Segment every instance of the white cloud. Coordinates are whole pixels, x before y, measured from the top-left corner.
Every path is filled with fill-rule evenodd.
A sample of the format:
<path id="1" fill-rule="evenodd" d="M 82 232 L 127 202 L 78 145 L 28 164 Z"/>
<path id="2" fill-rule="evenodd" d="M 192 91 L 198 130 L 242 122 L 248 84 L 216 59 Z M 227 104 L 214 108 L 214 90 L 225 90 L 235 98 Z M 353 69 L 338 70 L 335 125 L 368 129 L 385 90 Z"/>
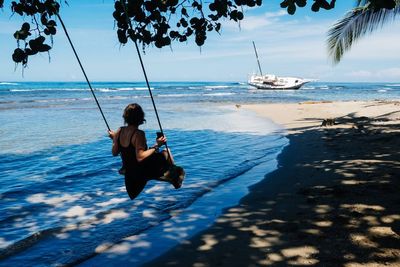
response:
<path id="1" fill-rule="evenodd" d="M 365 70 L 361 70 L 350 72 L 350 73 L 346 75 L 349 77 L 362 79 L 375 80 L 400 80 L 400 68 L 389 68 L 385 69 L 382 69 L 374 71 Z"/>
<path id="2" fill-rule="evenodd" d="M 258 29 L 266 26 L 271 24 L 272 22 L 265 17 L 257 16 L 245 16 L 245 19 L 240 22 L 229 21 L 225 22 L 223 26 L 224 28 L 233 29 L 239 29 L 247 31 L 250 31 Z"/>
<path id="3" fill-rule="evenodd" d="M 232 29 L 239 29 L 246 31 L 251 31 L 262 28 L 275 23 L 278 22 L 280 17 L 287 15 L 286 11 L 281 10 L 277 12 L 268 12 L 261 15 L 255 16 L 250 16 L 245 14 L 245 18 L 240 23 L 240 28 L 238 23 L 231 20 L 227 20 L 224 24 L 224 28 L 225 27 Z"/>
<path id="4" fill-rule="evenodd" d="M 400 80 L 400 68 L 390 68 L 383 71 L 384 72 L 379 72 L 379 74 L 389 76 L 387 77 L 391 77 L 396 78 Z"/>
<path id="5" fill-rule="evenodd" d="M 371 78 L 373 75 L 371 71 L 362 70 L 359 70 L 351 72 L 346 75 L 347 76 L 354 78 Z"/>
<path id="6" fill-rule="evenodd" d="M 268 12 L 263 15 L 267 18 L 275 18 L 285 16 L 286 16 L 289 14 L 285 11 L 287 10 L 280 10 L 276 12 Z"/>

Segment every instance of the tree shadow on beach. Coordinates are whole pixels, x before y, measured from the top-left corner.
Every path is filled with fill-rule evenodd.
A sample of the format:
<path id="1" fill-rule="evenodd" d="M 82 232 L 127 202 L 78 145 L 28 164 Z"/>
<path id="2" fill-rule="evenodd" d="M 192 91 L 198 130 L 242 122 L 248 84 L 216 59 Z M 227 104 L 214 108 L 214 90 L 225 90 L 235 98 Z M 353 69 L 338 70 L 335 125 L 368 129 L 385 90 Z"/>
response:
<path id="1" fill-rule="evenodd" d="M 262 265 L 281 266 L 373 266 L 381 265 L 400 266 L 400 125 L 396 120 L 399 113 L 371 118 L 361 117 L 350 114 L 337 119 L 332 127 L 305 127 L 296 129 L 288 136 L 290 143 L 279 156 L 279 168 L 251 188 L 251 194 L 244 198 L 238 206 L 227 210 L 210 229 L 181 245 L 149 265 L 154 266 L 162 262 L 164 266 L 258 266 Z M 321 121 L 325 118 L 309 118 L 310 121 Z"/>

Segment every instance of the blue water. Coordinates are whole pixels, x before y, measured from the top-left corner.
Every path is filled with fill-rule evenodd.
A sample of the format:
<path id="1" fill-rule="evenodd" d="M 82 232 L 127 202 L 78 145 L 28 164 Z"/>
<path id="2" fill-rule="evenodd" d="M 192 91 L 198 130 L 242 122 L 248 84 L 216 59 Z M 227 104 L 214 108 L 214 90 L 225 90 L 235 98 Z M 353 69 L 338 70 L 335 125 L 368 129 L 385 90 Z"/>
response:
<path id="1" fill-rule="evenodd" d="M 174 190 L 171 185 L 159 182 L 150 182 L 143 193 L 134 201 L 129 200 L 124 189 L 123 178 L 117 172 L 121 164 L 119 158 L 110 156 L 111 143 L 106 134 L 106 128 L 85 83 L 0 83 L 0 266 L 52 265 L 75 263 L 92 256 L 100 245 L 117 242 L 125 237 L 145 231 L 161 221 L 169 219 L 173 211 L 187 207 L 195 200 L 211 190 L 218 190 L 218 186 L 239 176 L 277 154 L 287 143 L 276 125 L 234 105 L 238 104 L 274 102 L 291 102 L 325 100 L 351 100 L 398 99 L 400 95 L 400 84 L 312 83 L 297 91 L 267 91 L 255 90 L 242 83 L 174 82 L 152 83 L 152 90 L 168 140 L 176 161 L 186 169 L 187 175 L 184 185 L 180 190 Z M 147 134 L 149 144 L 153 144 L 158 125 L 144 83 L 110 83 L 93 83 L 102 108 L 113 130 L 122 124 L 122 110 L 128 103 L 139 102 L 146 112 L 147 123 L 143 127 Z"/>

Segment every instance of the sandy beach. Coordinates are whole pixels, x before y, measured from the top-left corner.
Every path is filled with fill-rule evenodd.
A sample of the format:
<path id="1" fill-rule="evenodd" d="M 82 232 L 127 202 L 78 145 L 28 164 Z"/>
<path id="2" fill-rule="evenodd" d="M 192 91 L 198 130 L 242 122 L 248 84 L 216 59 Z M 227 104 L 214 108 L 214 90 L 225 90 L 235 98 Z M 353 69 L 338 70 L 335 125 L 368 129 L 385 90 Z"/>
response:
<path id="1" fill-rule="evenodd" d="M 400 266 L 400 153 L 400 101 L 371 101 L 369 102 L 310 102 L 287 104 L 268 104 L 246 105 L 238 108 L 250 109 L 285 127 L 290 143 L 279 156 L 279 166 L 277 170 L 267 175 L 263 181 L 251 187 L 250 193 L 240 201 L 239 205 L 227 209 L 209 229 L 184 242 L 147 265 L 150 266 L 302 266 Z"/>

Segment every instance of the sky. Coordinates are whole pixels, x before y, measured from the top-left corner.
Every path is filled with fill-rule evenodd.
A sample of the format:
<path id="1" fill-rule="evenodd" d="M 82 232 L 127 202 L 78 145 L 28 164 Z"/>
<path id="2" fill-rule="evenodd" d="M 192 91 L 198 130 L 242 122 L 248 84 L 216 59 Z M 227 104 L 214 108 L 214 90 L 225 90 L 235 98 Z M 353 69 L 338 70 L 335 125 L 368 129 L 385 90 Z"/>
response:
<path id="1" fill-rule="evenodd" d="M 283 76 L 294 76 L 330 82 L 400 82 L 400 54 L 398 50 L 400 42 L 400 21 L 396 21 L 357 42 L 338 65 L 333 65 L 328 56 L 326 42 L 328 29 L 350 9 L 354 6 L 354 1 L 337 1 L 335 9 L 327 11 L 323 10 L 317 13 L 311 11 L 310 6 L 300 9 L 292 16 L 279 6 L 280 0 L 263 0 L 263 6 L 244 10 L 245 19 L 239 25 L 226 19 L 223 23 L 221 34 L 210 33 L 205 44 L 201 49 L 191 40 L 187 43 L 173 43 L 171 47 L 158 48 L 148 47 L 143 58 L 150 81 L 222 81 L 245 82 L 251 74 L 258 70 L 253 48 L 252 41 L 256 43 L 263 72 Z M 63 6 L 61 14 L 84 66 L 91 81 L 144 81 L 134 46 L 131 42 L 124 46 L 120 45 L 117 39 L 112 15 L 114 0 L 68 0 L 69 6 Z M 23 72 L 20 65 L 16 69 L 11 57 L 17 41 L 13 38 L 13 33 L 22 26 L 23 18 L 17 15 L 11 16 L 8 6 L 10 2 L 6 0 L 5 7 L 0 13 L 0 81 L 84 81 L 83 76 L 64 35 L 60 27 L 54 39 L 54 45 L 49 58 L 45 52 L 30 58 L 28 66 Z"/>

